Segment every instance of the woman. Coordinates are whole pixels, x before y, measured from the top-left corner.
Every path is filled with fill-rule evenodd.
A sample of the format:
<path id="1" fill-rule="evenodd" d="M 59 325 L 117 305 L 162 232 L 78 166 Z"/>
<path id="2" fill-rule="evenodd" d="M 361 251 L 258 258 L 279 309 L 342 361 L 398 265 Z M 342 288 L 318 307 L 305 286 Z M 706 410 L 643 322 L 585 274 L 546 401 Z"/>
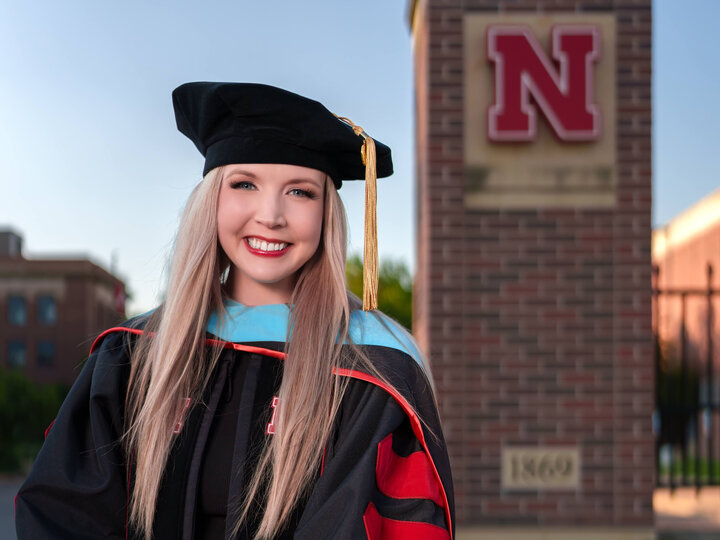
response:
<path id="1" fill-rule="evenodd" d="M 390 149 L 315 101 L 265 84 L 201 82 L 181 85 L 172 94 L 178 128 L 193 141 L 205 158 L 204 178 L 188 201 L 177 236 L 165 302 L 157 309 L 101 334 L 49 433 L 29 476 L 15 499 L 18 538 L 183 538 L 369 538 L 451 538 L 454 526 L 451 476 L 428 371 L 410 335 L 375 309 L 376 273 L 367 267 L 363 310 L 358 299 L 345 290 L 346 217 L 337 191 L 342 181 L 366 177 L 370 188 L 365 263 L 375 262 L 373 186 L 375 177 L 392 174 Z"/>

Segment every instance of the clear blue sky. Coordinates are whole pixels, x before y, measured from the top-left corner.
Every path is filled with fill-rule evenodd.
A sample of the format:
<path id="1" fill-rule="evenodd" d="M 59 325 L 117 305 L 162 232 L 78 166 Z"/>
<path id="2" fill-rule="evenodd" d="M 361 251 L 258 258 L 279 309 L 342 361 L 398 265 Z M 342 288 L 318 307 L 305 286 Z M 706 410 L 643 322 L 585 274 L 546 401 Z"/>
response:
<path id="1" fill-rule="evenodd" d="M 653 225 L 664 225 L 675 216 L 720 186 L 720 56 L 718 25 L 720 18 L 720 0 L 654 0 L 653 5 L 653 108 Z"/>
<path id="2" fill-rule="evenodd" d="M 84 254 L 108 267 L 114 252 L 118 271 L 134 296 L 129 312 L 141 312 L 155 305 L 163 282 L 165 264 L 184 201 L 201 174 L 203 160 L 190 141 L 176 131 L 170 98 L 173 87 L 190 80 L 256 81 L 272 84 L 318 99 L 332 111 L 348 117 L 393 149 L 396 174 L 379 182 L 380 255 L 401 258 L 414 268 L 414 132 L 411 40 L 406 21 L 406 0 L 368 0 L 362 3 L 328 0 L 304 2 L 243 1 L 65 2 L 4 0 L 0 35 L 0 226 L 11 226 L 24 235 L 26 256 L 55 256 L 61 253 Z M 662 223 L 714 189 L 720 179 L 718 162 L 711 159 L 719 148 L 716 125 L 720 122 L 720 53 L 713 26 L 720 15 L 720 2 L 713 0 L 681 2 L 659 0 L 654 3 L 654 223 Z M 363 182 L 347 182 L 341 190 L 350 218 L 352 251 L 362 247 Z"/>

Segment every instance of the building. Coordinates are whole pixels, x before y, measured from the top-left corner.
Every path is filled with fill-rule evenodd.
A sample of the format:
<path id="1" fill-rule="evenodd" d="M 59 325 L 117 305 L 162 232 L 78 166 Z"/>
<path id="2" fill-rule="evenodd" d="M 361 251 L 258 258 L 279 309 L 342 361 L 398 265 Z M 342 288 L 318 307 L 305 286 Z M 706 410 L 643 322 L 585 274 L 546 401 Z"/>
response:
<path id="1" fill-rule="evenodd" d="M 718 289 L 720 282 L 720 190 L 716 190 L 674 218 L 664 226 L 655 228 L 652 234 L 652 259 L 657 275 L 655 286 L 662 290 L 695 291 L 700 295 L 686 300 L 685 334 L 695 351 L 705 350 L 707 335 L 707 288 Z M 681 303 L 679 298 L 666 297 L 662 299 L 658 307 L 661 314 L 660 333 L 667 341 L 680 342 Z M 720 327 L 715 319 L 716 329 Z"/>
<path id="2" fill-rule="evenodd" d="M 22 253 L 22 237 L 14 231 L 0 229 L 0 344 L 0 365 L 6 368 L 20 369 L 32 380 L 39 383 L 60 382 L 70 385 L 78 374 L 78 368 L 87 355 L 93 340 L 101 331 L 124 319 L 125 286 L 121 280 L 96 264 L 86 259 L 26 259 Z"/>
<path id="3" fill-rule="evenodd" d="M 654 537 L 655 444 L 651 421 L 654 407 L 654 366 L 651 327 L 651 126 L 652 0 L 410 0 L 408 13 L 413 42 L 416 121 L 417 250 L 413 330 L 432 363 L 455 482 L 458 539 L 593 539 L 640 540 Z"/>
<path id="4" fill-rule="evenodd" d="M 658 286 L 667 288 L 672 287 L 703 288 L 707 286 L 707 265 L 711 264 L 715 271 L 715 284 L 720 284 L 720 219 L 720 189 L 718 189 L 677 216 L 663 226 L 655 228 L 652 233 L 652 262 L 660 268 Z"/>
<path id="5" fill-rule="evenodd" d="M 682 478 L 670 478 L 668 474 L 660 474 L 660 485 L 720 485 L 720 349 L 717 338 L 720 330 L 720 188 L 696 203 L 666 224 L 653 230 L 652 241 L 652 258 L 656 274 L 654 282 L 655 295 L 653 328 L 657 339 L 657 373 L 659 424 L 658 453 L 663 469 L 672 469 L 672 462 L 683 471 Z"/>

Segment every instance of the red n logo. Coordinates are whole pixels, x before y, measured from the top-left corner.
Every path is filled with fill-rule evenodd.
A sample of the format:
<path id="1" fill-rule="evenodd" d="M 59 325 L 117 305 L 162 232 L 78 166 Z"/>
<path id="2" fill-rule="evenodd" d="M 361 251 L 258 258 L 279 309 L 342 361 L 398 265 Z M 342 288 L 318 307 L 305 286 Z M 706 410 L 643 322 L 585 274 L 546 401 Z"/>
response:
<path id="1" fill-rule="evenodd" d="M 598 27 L 588 25 L 555 25 L 552 30 L 552 58 L 559 64 L 557 69 L 544 52 L 528 27 L 512 25 L 495 25 L 489 27 L 487 33 L 487 49 L 488 59 L 495 64 L 495 103 L 488 109 L 488 136 L 493 141 L 529 141 L 536 136 L 536 106 L 529 101 L 532 96 L 560 140 L 585 141 L 598 140 L 600 132 L 600 114 L 598 106 L 594 103 L 593 88 L 594 84 L 593 65 L 599 56 L 600 41 Z"/>
<path id="2" fill-rule="evenodd" d="M 271 420 L 268 424 L 266 428 L 266 434 L 275 435 L 275 420 L 278 406 L 280 401 L 278 397 L 273 397 L 271 406 L 273 410 Z"/>

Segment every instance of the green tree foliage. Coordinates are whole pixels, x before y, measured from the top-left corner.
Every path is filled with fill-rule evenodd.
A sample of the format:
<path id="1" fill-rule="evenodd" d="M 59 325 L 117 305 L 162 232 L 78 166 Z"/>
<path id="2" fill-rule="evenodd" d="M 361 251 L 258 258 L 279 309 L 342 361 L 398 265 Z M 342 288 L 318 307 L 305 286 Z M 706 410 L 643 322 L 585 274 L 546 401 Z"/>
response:
<path id="1" fill-rule="evenodd" d="M 393 318 L 410 330 L 412 326 L 412 278 L 410 272 L 405 263 L 400 260 L 385 259 L 380 262 L 378 297 L 378 306 L 381 311 Z M 353 293 L 362 298 L 363 272 L 362 258 L 357 253 L 348 257 L 346 268 L 346 275 L 348 287 Z"/>
<path id="2" fill-rule="evenodd" d="M 0 367 L 0 432 L 2 439 L 0 446 L 0 472 L 25 473 L 29 467 L 43 443 L 45 430 L 55 417 L 69 389 L 63 384 L 35 385 L 21 371 L 13 369 L 8 370 Z"/>

